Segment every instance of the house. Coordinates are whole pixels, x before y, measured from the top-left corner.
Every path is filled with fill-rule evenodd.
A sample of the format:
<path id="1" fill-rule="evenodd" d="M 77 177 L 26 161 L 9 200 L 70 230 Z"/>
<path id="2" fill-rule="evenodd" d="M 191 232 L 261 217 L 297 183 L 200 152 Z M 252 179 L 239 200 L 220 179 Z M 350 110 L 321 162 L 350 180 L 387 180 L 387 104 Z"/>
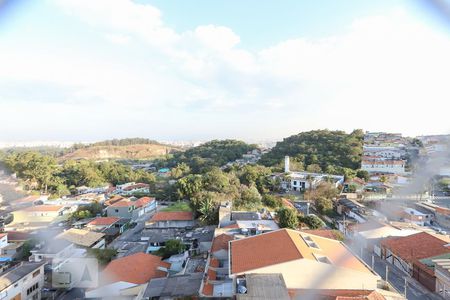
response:
<path id="1" fill-rule="evenodd" d="M 399 237 L 389 238 L 382 241 L 381 246 L 382 257 L 399 268 L 401 270 L 421 283 L 431 291 L 435 291 L 436 285 L 436 277 L 434 274 L 433 266 L 428 264 L 425 260 L 444 255 L 450 255 L 449 240 L 444 240 L 434 235 L 424 232 L 419 233 L 403 237 Z"/>
<path id="2" fill-rule="evenodd" d="M 20 255 L 22 250 L 23 242 L 21 241 L 16 242 L 12 242 L 10 243 L 8 239 L 9 234 L 7 233 L 0 233 L 0 262 L 12 261 L 14 259 Z"/>
<path id="3" fill-rule="evenodd" d="M 195 220 L 194 220 L 192 212 L 185 212 L 179 211 L 171 212 L 161 211 L 154 214 L 152 218 L 145 224 L 146 228 L 180 228 L 191 227 L 195 225 Z"/>
<path id="4" fill-rule="evenodd" d="M 407 207 L 406 209 L 405 207 L 401 213 L 401 217 L 404 221 L 413 223 L 422 226 L 424 226 L 426 223 L 429 224 L 432 216 L 431 214 L 426 214 L 419 211 L 415 209 Z"/>
<path id="5" fill-rule="evenodd" d="M 366 160 L 362 160 L 361 167 L 361 169 L 366 171 L 370 173 L 378 173 L 395 174 L 399 174 L 401 175 L 406 173 L 405 169 L 406 165 L 406 161 L 402 160 L 386 160 L 380 161 Z"/>
<path id="6" fill-rule="evenodd" d="M 112 204 L 106 208 L 107 214 L 108 217 L 112 217 L 127 218 L 132 219 L 133 215 L 133 211 L 135 210 L 135 202 L 132 201 L 128 199 L 123 199 L 119 201 Z"/>
<path id="7" fill-rule="evenodd" d="M 85 254 L 85 250 L 77 250 L 74 244 L 66 240 L 62 239 L 55 239 L 51 240 L 47 239 L 42 241 L 38 244 L 30 251 L 32 255 L 28 258 L 30 262 L 42 262 L 42 261 L 51 263 L 55 259 L 60 259 L 72 257 L 81 257 Z"/>
<path id="8" fill-rule="evenodd" d="M 135 201 L 134 202 L 135 209 L 133 212 L 133 219 L 135 219 L 142 216 L 143 214 L 156 210 L 157 206 L 157 203 L 155 198 L 151 197 L 142 197 Z"/>
<path id="9" fill-rule="evenodd" d="M 41 299 L 41 291 L 44 286 L 44 263 L 37 263 L 23 262 L 18 265 L 5 272 L 0 275 L 0 299 L 4 300 L 15 299 Z"/>
<path id="10" fill-rule="evenodd" d="M 450 259 L 436 259 L 434 260 L 433 260 L 436 279 L 436 287 L 435 291 L 442 297 L 445 299 L 450 299 Z"/>
<path id="11" fill-rule="evenodd" d="M 357 290 L 363 288 L 372 290 L 376 289 L 381 279 L 378 275 L 371 270 L 365 263 L 352 253 L 346 245 L 339 241 L 325 238 L 289 229 L 282 229 L 242 239 L 230 241 L 230 249 L 229 274 L 234 279 L 242 278 L 247 274 L 263 274 L 282 273 L 288 289 L 317 289 L 318 281 L 327 273 L 327 280 L 320 280 L 320 286 L 324 289 L 342 289 Z"/>
<path id="12" fill-rule="evenodd" d="M 112 227 L 122 218 L 119 217 L 98 217 L 86 224 L 86 229 L 94 231 L 102 231 L 107 228 Z"/>
<path id="13" fill-rule="evenodd" d="M 130 196 L 134 194 L 147 194 L 150 192 L 149 188 L 150 188 L 149 184 L 141 183 L 130 182 L 121 185 L 117 185 L 115 191 L 116 194 L 127 196 Z"/>
<path id="14" fill-rule="evenodd" d="M 139 295 L 145 289 L 148 282 L 153 279 L 158 278 L 163 278 L 168 276 L 168 269 L 170 268 L 170 264 L 162 261 L 161 257 L 143 253 L 137 253 L 132 255 L 116 259 L 110 262 L 105 268 L 100 277 L 101 285 L 97 288 L 86 292 L 85 297 L 88 298 L 109 298 L 122 297 L 126 296 L 130 297 Z"/>
<path id="15" fill-rule="evenodd" d="M 224 233 L 216 236 L 213 240 L 210 251 L 210 255 L 208 257 L 205 269 L 205 275 L 200 288 L 199 294 L 204 297 L 231 297 L 233 294 L 233 282 L 229 277 L 229 272 L 228 267 L 229 261 L 229 242 L 234 239 L 233 235 L 229 235 Z"/>
<path id="16" fill-rule="evenodd" d="M 45 227 L 50 223 L 54 222 L 64 214 L 65 210 L 65 206 L 55 205 L 35 205 L 37 206 L 32 206 L 19 210 L 12 212 L 14 219 L 12 223 L 7 226 L 13 228 L 18 227 L 22 225 L 28 227 L 26 228 L 35 229 Z"/>
<path id="17" fill-rule="evenodd" d="M 93 231 L 72 228 L 63 232 L 56 236 L 56 239 L 63 239 L 68 241 L 79 247 L 86 248 L 101 249 L 105 249 L 105 237 L 104 239 L 105 234 Z"/>
<path id="18" fill-rule="evenodd" d="M 197 296 L 202 279 L 203 273 L 198 272 L 185 275 L 181 275 L 170 277 L 159 278 L 151 279 L 143 293 L 141 300 L 166 299 L 190 299 Z"/>
<path id="19" fill-rule="evenodd" d="M 244 220 L 242 221 L 236 221 L 237 226 L 240 230 L 242 234 L 250 235 L 254 235 L 264 233 L 275 230 L 279 229 L 279 227 L 277 223 L 273 220 L 256 220 L 252 221 Z"/>
<path id="20" fill-rule="evenodd" d="M 241 278 L 236 281 L 236 290 L 237 292 L 236 299 L 239 300 L 268 299 L 287 300 L 291 299 L 282 274 L 278 274 L 246 274 L 244 278 Z"/>

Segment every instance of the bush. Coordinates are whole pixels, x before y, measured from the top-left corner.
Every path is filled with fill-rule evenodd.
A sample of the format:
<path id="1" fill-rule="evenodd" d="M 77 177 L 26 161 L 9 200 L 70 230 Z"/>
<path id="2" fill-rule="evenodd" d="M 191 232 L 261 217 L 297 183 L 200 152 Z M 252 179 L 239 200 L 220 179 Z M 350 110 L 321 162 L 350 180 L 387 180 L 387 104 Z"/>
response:
<path id="1" fill-rule="evenodd" d="M 271 195 L 267 194 L 262 197 L 262 203 L 268 207 L 273 208 L 277 208 L 282 206 L 282 202 L 281 198 Z"/>
<path id="2" fill-rule="evenodd" d="M 284 207 L 277 210 L 277 214 L 279 225 L 282 228 L 286 228 L 297 229 L 299 222 L 298 224 L 297 212 L 292 209 L 285 207 Z"/>

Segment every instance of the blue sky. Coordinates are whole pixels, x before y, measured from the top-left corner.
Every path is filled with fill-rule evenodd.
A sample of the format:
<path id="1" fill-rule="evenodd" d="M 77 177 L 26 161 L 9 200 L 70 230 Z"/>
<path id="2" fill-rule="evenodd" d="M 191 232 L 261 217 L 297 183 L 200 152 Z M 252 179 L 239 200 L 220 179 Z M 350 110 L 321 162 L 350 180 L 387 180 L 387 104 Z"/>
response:
<path id="1" fill-rule="evenodd" d="M 103 0 L 46 0 L 42 1 L 7 1 L 0 12 L 0 141 L 49 140 L 79 141 L 138 136 L 167 140 L 181 140 L 221 138 L 238 138 L 248 140 L 276 140 L 301 131 L 322 128 L 349 130 L 355 129 L 399 131 L 409 135 L 444 133 L 449 129 L 445 122 L 450 94 L 447 81 L 450 75 L 450 33 L 445 23 L 419 2 L 394 0 L 390 1 L 319 1 L 195 0 L 189 1 L 159 0 L 155 1 Z"/>

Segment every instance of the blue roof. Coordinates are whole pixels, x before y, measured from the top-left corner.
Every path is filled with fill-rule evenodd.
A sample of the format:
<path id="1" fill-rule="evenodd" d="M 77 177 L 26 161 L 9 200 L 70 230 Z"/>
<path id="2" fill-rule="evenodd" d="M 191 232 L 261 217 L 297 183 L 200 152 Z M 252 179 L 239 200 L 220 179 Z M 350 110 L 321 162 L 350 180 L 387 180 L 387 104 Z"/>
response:
<path id="1" fill-rule="evenodd" d="M 166 173 L 170 171 L 170 169 L 168 168 L 162 168 L 157 171 L 161 173 Z"/>

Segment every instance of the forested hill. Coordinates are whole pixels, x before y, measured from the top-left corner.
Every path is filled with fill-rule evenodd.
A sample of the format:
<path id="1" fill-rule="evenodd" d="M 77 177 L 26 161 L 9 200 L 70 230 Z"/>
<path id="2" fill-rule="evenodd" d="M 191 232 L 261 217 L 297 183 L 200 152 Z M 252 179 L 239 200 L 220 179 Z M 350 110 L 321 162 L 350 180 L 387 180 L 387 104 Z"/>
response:
<path id="1" fill-rule="evenodd" d="M 204 171 L 204 170 L 215 166 L 218 167 L 222 166 L 229 162 L 242 157 L 242 155 L 256 148 L 256 145 L 251 145 L 242 141 L 234 140 L 213 140 L 182 152 L 176 152 L 169 165 L 173 166 L 179 163 L 184 163 L 188 165 L 192 171 L 196 173 Z"/>
<path id="2" fill-rule="evenodd" d="M 296 164 L 305 169 L 309 166 L 314 166 L 311 170 L 318 171 L 317 166 L 320 166 L 321 170 L 325 172 L 336 173 L 337 169 L 342 168 L 358 169 L 360 165 L 363 148 L 363 142 L 364 134 L 362 130 L 358 129 L 349 134 L 342 131 L 318 130 L 300 133 L 286 138 L 282 141 L 277 143 L 275 147 L 268 153 L 263 156 L 260 162 L 267 166 L 281 166 L 285 155 L 290 156 L 293 164 Z"/>

